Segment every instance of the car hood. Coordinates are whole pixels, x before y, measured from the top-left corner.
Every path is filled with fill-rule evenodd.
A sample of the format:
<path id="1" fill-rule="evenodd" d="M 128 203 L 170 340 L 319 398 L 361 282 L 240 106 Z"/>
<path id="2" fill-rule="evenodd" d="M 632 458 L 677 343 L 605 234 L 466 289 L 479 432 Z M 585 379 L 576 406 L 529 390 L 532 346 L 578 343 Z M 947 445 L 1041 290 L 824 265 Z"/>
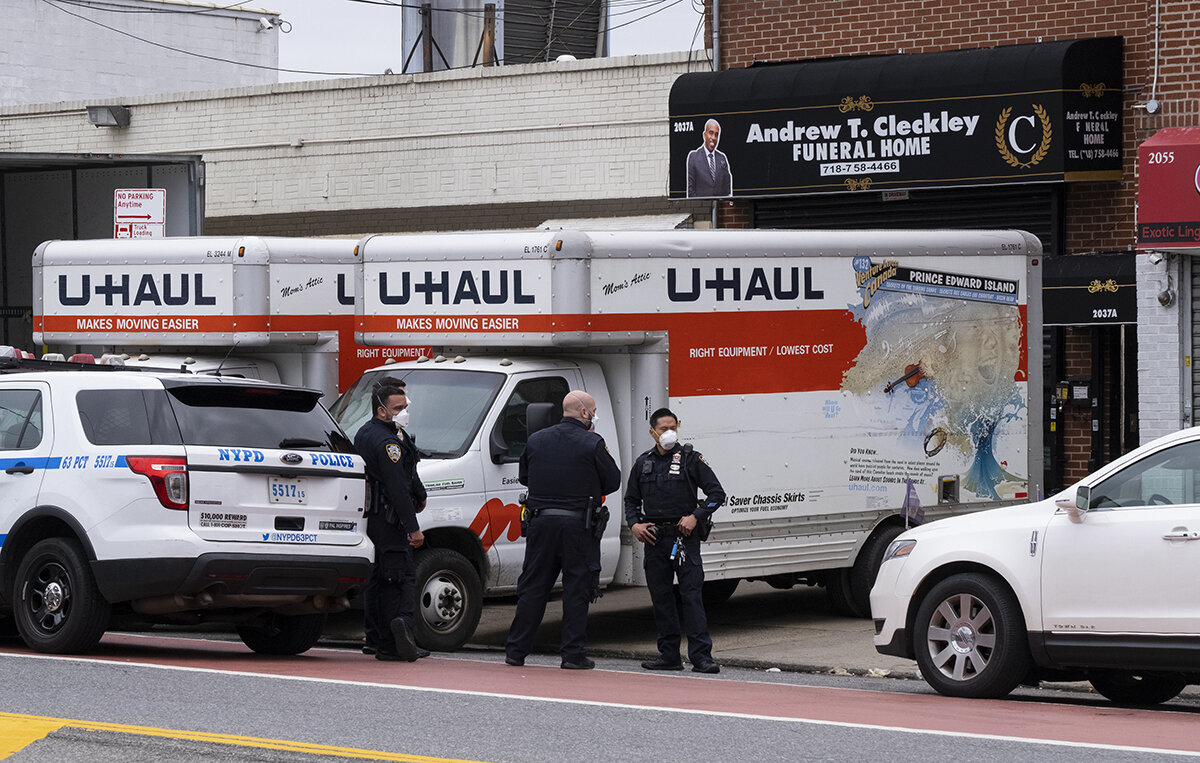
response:
<path id="1" fill-rule="evenodd" d="M 907 539 L 930 539 L 953 535 L 973 536 L 979 533 L 1002 531 L 1039 529 L 1044 527 L 1058 509 L 1054 502 L 1058 495 L 1038 502 L 1004 507 L 941 519 L 906 531 L 899 537 Z"/>

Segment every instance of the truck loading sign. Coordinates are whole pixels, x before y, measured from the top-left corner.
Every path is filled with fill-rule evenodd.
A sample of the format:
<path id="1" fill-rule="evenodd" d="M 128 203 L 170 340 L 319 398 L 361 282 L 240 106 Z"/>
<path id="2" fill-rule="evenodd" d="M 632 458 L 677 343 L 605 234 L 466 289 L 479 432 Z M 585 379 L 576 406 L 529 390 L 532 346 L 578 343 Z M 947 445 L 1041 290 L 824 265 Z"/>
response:
<path id="1" fill-rule="evenodd" d="M 116 189 L 114 193 L 114 238 L 160 238 L 165 236 L 166 193 L 165 189 Z"/>

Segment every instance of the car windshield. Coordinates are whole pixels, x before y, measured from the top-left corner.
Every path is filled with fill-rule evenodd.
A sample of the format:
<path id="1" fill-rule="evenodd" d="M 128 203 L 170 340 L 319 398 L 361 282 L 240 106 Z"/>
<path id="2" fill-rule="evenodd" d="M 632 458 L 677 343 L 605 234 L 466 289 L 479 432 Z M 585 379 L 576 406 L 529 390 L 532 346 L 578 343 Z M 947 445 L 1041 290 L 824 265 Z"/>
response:
<path id="1" fill-rule="evenodd" d="M 454 458 L 463 454 L 472 443 L 486 413 L 504 383 L 505 374 L 489 372 L 400 367 L 365 373 L 338 401 L 331 411 L 344 430 L 352 435 L 374 414 L 373 391 L 375 386 L 388 379 L 403 381 L 410 399 L 410 423 L 404 428 L 413 438 L 422 456 L 428 458 Z"/>
<path id="2" fill-rule="evenodd" d="M 214 446 L 236 445 L 264 449 L 294 449 L 353 453 L 352 444 L 318 401 L 319 395 L 313 391 L 271 387 L 238 387 L 222 385 L 191 385 L 169 387 L 171 405 L 186 444 Z"/>

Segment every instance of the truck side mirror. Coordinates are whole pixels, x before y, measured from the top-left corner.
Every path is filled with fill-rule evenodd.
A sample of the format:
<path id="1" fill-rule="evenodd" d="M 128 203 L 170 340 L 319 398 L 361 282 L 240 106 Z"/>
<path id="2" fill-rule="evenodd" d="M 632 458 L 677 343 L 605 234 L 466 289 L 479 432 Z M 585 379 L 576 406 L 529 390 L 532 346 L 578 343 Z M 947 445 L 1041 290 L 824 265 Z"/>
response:
<path id="1" fill-rule="evenodd" d="M 526 423 L 527 437 L 535 432 L 558 423 L 561 419 L 561 414 L 556 420 L 554 414 L 555 407 L 553 403 L 543 402 L 545 403 L 530 403 L 526 410 Z"/>
<path id="2" fill-rule="evenodd" d="M 1079 486 L 1076 490 L 1073 499 L 1069 497 L 1056 501 L 1056 506 L 1066 511 L 1071 521 L 1075 523 L 1081 523 L 1090 506 L 1090 486 Z"/>

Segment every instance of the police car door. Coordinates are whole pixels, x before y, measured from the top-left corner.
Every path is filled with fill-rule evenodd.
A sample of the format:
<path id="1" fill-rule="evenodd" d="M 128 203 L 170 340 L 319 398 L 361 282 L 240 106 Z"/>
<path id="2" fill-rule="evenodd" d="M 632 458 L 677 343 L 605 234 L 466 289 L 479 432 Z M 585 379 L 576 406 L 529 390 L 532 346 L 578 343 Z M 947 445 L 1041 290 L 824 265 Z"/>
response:
<path id="1" fill-rule="evenodd" d="M 518 463 L 527 441 L 526 410 L 530 403 L 548 402 L 555 406 L 554 421 L 561 419 L 563 399 L 571 389 L 581 387 L 579 373 L 571 368 L 549 373 L 514 374 L 499 401 L 500 408 L 488 436 L 488 451 L 491 457 L 483 463 L 487 502 L 480 509 L 480 518 L 487 524 L 480 535 L 485 549 L 496 548 L 499 568 L 497 582 L 498 587 L 514 587 L 520 573 L 524 551 L 519 534 L 519 497 L 526 489 L 518 482 Z"/>
<path id="2" fill-rule="evenodd" d="M 49 385 L 39 382 L 4 384 L 0 389 L 0 536 L 10 528 L 12 520 L 26 510 L 36 506 L 41 484 L 47 469 L 58 468 L 58 460 L 50 458 L 52 437 L 44 423 L 48 418 Z"/>

